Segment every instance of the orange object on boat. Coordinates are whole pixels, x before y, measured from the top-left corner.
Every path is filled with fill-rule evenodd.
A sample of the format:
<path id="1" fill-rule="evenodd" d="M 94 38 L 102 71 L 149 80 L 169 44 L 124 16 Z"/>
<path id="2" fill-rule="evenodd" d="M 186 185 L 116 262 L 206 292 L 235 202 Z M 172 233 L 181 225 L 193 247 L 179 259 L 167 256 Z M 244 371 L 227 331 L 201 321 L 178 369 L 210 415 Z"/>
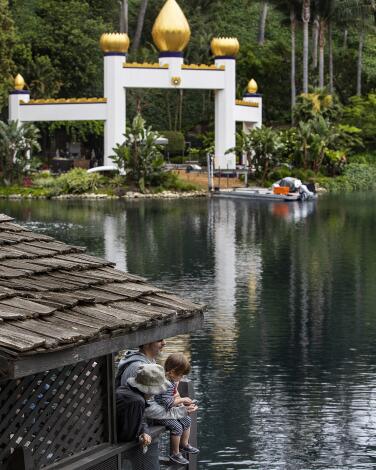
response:
<path id="1" fill-rule="evenodd" d="M 273 188 L 273 192 L 274 194 L 283 195 L 287 195 L 289 192 L 290 188 L 286 186 L 277 186 Z"/>

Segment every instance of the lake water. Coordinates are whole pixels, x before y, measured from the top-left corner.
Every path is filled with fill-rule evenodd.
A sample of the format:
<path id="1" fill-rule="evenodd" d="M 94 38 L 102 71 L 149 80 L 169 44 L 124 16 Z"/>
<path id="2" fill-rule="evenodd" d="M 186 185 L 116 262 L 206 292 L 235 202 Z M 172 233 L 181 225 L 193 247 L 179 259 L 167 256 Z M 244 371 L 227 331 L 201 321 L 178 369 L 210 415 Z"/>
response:
<path id="1" fill-rule="evenodd" d="M 224 200 L 139 201 L 133 202 L 105 201 L 96 202 L 0 201 L 0 211 L 15 217 L 18 222 L 72 244 L 86 245 L 90 253 L 115 261 L 118 267 L 146 277 L 155 284 L 172 290 L 180 295 L 208 305 L 204 330 L 169 341 L 169 350 L 184 350 L 191 358 L 193 365 L 192 375 L 200 404 L 199 423 L 200 469 L 304 470 L 323 469 L 376 469 L 376 194 L 322 197 L 317 203 L 258 203 Z"/>

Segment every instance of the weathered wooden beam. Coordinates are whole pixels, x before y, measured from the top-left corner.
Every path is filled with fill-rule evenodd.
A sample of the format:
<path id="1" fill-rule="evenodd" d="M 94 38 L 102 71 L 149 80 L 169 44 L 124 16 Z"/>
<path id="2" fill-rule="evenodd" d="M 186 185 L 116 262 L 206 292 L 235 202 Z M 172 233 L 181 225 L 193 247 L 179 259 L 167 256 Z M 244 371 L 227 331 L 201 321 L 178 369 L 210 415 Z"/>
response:
<path id="1" fill-rule="evenodd" d="M 4 356 L 0 354 L 0 383 L 5 380 L 8 380 L 11 376 L 11 370 L 9 360 L 9 356 Z"/>
<path id="2" fill-rule="evenodd" d="M 60 461 L 54 464 L 48 465 L 44 470 L 89 470 L 93 468 L 93 466 L 97 465 L 114 456 L 118 456 L 119 460 L 119 468 L 120 466 L 120 459 L 121 455 L 125 455 L 139 444 L 136 442 L 132 442 L 128 443 L 124 443 L 116 445 L 102 444 L 94 448 L 83 451 Z M 161 433 L 165 431 L 165 426 L 150 426 L 150 434 L 153 439 L 157 439 Z"/>
<path id="3" fill-rule="evenodd" d="M 44 371 L 49 370 L 117 352 L 129 348 L 136 348 L 140 345 L 156 341 L 162 338 L 168 338 L 198 330 L 203 326 L 203 313 L 192 316 L 182 319 L 177 319 L 166 323 L 162 321 L 152 326 L 117 336 L 107 337 L 104 339 L 76 346 L 59 351 L 20 356 L 11 360 L 8 364 L 9 372 L 9 378 L 16 379 L 35 374 Z"/>

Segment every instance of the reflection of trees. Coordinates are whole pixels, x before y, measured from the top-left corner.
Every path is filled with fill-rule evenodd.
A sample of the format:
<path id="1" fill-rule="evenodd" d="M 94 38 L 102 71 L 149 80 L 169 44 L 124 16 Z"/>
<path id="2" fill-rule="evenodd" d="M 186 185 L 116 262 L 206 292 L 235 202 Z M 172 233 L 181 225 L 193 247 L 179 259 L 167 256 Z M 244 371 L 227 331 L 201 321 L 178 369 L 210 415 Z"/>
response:
<path id="1" fill-rule="evenodd" d="M 192 278 L 192 273 L 198 284 L 202 273 L 205 272 L 208 257 L 211 251 L 209 248 L 211 241 L 207 239 L 207 228 L 206 224 L 207 212 L 206 204 L 183 200 L 179 201 L 157 201 L 139 202 L 127 207 L 127 233 L 129 256 L 129 271 L 142 274 L 146 273 L 150 278 L 169 283 L 175 282 L 182 278 Z"/>
<path id="2" fill-rule="evenodd" d="M 14 201 L 0 200 L 0 211 L 10 215 L 16 219 L 16 222 L 25 223 L 33 230 L 43 232 L 67 243 L 77 245 L 86 246 L 89 252 L 96 255 L 104 256 L 103 221 L 105 214 L 113 214 L 117 212 L 113 208 L 114 202 L 108 201 L 97 201 L 49 200 L 24 200 Z"/>
<path id="3" fill-rule="evenodd" d="M 261 241 L 262 256 L 261 299 L 257 318 L 258 338 L 262 338 L 261 343 L 251 345 L 252 349 L 266 360 L 268 350 L 273 350 L 273 356 L 278 363 L 287 363 L 292 356 L 295 362 L 328 361 L 329 357 L 322 355 L 322 350 L 332 351 L 334 347 L 346 353 L 349 337 L 356 348 L 360 346 L 363 337 L 362 326 L 371 314 L 369 297 L 374 298 L 371 286 L 376 274 L 376 254 L 370 248 L 374 235 L 374 210 L 371 204 L 359 208 L 359 204 L 342 204 L 335 200 L 327 200 L 324 209 L 317 211 L 302 222 L 291 224 L 280 218 L 263 217 L 255 226 L 258 230 L 254 238 Z M 249 329 L 240 328 L 244 335 L 250 334 Z M 336 352 L 335 356 L 340 362 L 343 357 Z M 243 307 L 249 308 L 243 300 Z M 264 211 L 260 205 L 259 212 Z"/>

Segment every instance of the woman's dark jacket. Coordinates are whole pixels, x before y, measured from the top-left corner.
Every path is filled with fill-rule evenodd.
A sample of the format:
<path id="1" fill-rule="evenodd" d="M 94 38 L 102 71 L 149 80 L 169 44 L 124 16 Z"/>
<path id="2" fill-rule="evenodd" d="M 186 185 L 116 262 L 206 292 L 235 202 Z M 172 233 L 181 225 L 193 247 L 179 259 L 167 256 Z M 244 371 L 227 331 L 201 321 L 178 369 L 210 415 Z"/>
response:
<path id="1" fill-rule="evenodd" d="M 141 434 L 145 433 L 150 434 L 144 416 L 145 408 L 148 406 L 143 394 L 135 388 L 128 385 L 124 386 L 120 386 L 116 390 L 117 429 L 118 437 L 119 442 L 129 442 L 137 439 Z"/>

